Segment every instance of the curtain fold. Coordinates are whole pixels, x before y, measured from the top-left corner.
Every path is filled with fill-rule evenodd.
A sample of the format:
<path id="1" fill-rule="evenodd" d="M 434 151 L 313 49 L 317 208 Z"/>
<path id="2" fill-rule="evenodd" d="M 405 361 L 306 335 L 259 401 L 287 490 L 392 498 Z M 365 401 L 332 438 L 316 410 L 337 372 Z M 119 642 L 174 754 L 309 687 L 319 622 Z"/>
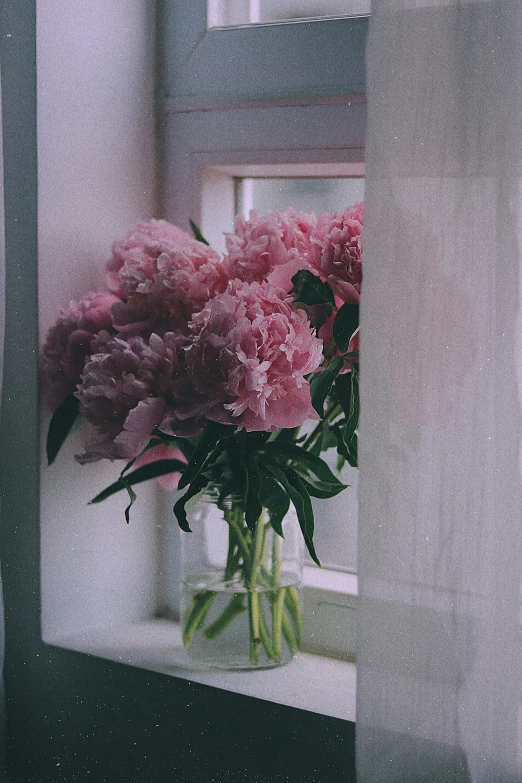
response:
<path id="1" fill-rule="evenodd" d="M 360 594 L 357 718 L 358 783 L 441 781 L 491 783 L 522 780 L 520 741 L 522 735 L 520 605 L 522 582 L 522 495 L 520 470 L 522 375 L 521 261 L 522 257 L 522 4 L 517 0 L 382 0 L 373 3 L 368 50 L 368 124 L 364 264 L 359 562 Z"/>

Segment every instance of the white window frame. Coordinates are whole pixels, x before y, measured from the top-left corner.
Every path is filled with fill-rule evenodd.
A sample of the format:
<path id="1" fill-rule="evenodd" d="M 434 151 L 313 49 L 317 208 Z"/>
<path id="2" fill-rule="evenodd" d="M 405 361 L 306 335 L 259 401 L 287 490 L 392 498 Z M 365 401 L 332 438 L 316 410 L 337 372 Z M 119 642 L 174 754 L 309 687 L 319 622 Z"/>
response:
<path id="1" fill-rule="evenodd" d="M 235 205 L 234 178 L 253 176 L 361 176 L 364 172 L 364 146 L 366 111 L 364 88 L 364 46 L 368 20 L 357 18 L 275 25 L 255 25 L 250 27 L 207 29 L 205 0 L 197 0 L 188 6 L 180 0 L 174 0 L 166 12 L 165 23 L 164 146 L 164 216 L 185 228 L 190 218 L 196 221 L 214 246 L 219 238 L 209 234 L 208 210 L 213 212 L 213 222 L 231 230 Z M 310 652 L 355 660 L 356 575 L 305 567 L 305 573 L 304 607 L 305 623 L 304 649 Z"/>

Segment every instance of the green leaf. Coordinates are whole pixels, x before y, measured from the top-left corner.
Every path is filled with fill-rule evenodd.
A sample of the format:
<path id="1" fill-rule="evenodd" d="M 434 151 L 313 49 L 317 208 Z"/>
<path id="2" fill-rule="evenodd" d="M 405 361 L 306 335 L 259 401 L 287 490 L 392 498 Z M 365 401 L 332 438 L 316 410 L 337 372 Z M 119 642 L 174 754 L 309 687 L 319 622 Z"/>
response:
<path id="1" fill-rule="evenodd" d="M 295 294 L 294 301 L 303 303 L 310 306 L 317 305 L 327 306 L 331 310 L 335 304 L 335 300 L 333 292 L 329 284 L 321 281 L 321 279 L 308 270 L 302 269 L 295 274 L 292 278 L 293 289 L 292 290 Z"/>
<path id="2" fill-rule="evenodd" d="M 348 444 L 351 440 L 358 427 L 359 420 L 360 404 L 359 392 L 358 373 L 353 367 L 350 374 L 351 388 L 349 413 L 347 415 L 347 422 L 344 436 Z"/>
<path id="3" fill-rule="evenodd" d="M 316 564 L 320 566 L 313 542 L 314 526 L 314 515 L 312 506 L 309 495 L 304 484 L 296 473 L 292 469 L 287 467 L 283 470 L 271 465 L 268 468 L 289 496 L 296 510 L 300 526 L 309 554 Z"/>
<path id="4" fill-rule="evenodd" d="M 261 484 L 260 499 L 263 506 L 267 509 L 271 526 L 277 534 L 283 537 L 282 523 L 288 511 L 290 503 L 288 495 L 266 469 L 261 470 Z"/>
<path id="5" fill-rule="evenodd" d="M 326 428 L 323 433 L 321 440 L 321 451 L 326 451 L 331 448 L 335 448 L 336 444 L 336 439 L 332 432 L 331 432 L 330 428 Z"/>
<path id="6" fill-rule="evenodd" d="M 128 505 L 125 509 L 125 518 L 128 525 L 130 521 L 130 511 L 133 505 L 137 498 L 135 491 L 133 490 L 126 477 L 120 476 L 120 480 L 127 491 L 129 496 L 130 501 Z"/>
<path id="7" fill-rule="evenodd" d="M 344 436 L 344 428 L 342 428 L 343 423 L 337 423 L 332 426 L 332 430 L 336 437 L 337 443 L 337 451 L 339 455 L 343 458 L 347 460 L 349 459 L 349 453 L 348 446 L 345 441 Z"/>
<path id="8" fill-rule="evenodd" d="M 254 451 L 268 440 L 271 433 L 263 431 L 246 432 L 245 430 L 241 430 L 236 436 L 241 439 L 240 447 L 247 451 Z"/>
<path id="9" fill-rule="evenodd" d="M 189 219 L 190 227 L 193 233 L 196 240 L 201 242 L 208 246 L 211 244 L 206 240 L 201 231 L 197 225 L 193 220 Z"/>
<path id="10" fill-rule="evenodd" d="M 142 450 L 142 451 L 127 463 L 123 469 L 120 474 L 121 479 L 127 472 L 141 457 L 143 455 L 150 450 L 161 444 L 161 440 L 153 438 Z"/>
<path id="11" fill-rule="evenodd" d="M 170 435 L 161 431 L 156 428 L 153 432 L 153 437 L 157 439 L 159 443 L 163 443 L 172 448 L 178 448 L 189 462 L 195 447 L 195 443 L 197 439 L 195 436 L 183 437 Z"/>
<path id="12" fill-rule="evenodd" d="M 298 465 L 294 465 L 293 468 L 306 485 L 307 490 L 310 496 L 322 499 L 326 499 L 334 497 L 342 491 L 348 486 L 339 482 L 334 483 L 330 482 L 323 482 L 312 477 Z"/>
<path id="13" fill-rule="evenodd" d="M 186 464 L 176 459 L 161 459 L 138 468 L 134 471 L 123 478 L 121 477 L 115 482 L 106 488 L 90 501 L 88 505 L 99 503 L 114 494 L 126 488 L 126 485 L 132 486 L 157 477 L 175 472 L 182 472 L 186 466 Z"/>
<path id="14" fill-rule="evenodd" d="M 280 429 L 275 432 L 271 438 L 271 442 L 277 441 L 281 442 L 282 441 L 296 442 L 300 427 L 300 426 L 292 428 Z"/>
<path id="15" fill-rule="evenodd" d="M 312 453 L 297 445 L 283 442 L 265 444 L 261 453 L 267 454 L 268 456 L 279 460 L 283 459 L 302 464 L 311 472 L 315 474 L 319 480 L 337 485 L 342 489 L 344 486 L 334 474 L 326 462 L 320 457 Z"/>
<path id="16" fill-rule="evenodd" d="M 79 399 L 73 394 L 69 394 L 56 410 L 53 415 L 49 427 L 46 446 L 47 452 L 48 466 L 53 463 L 60 449 L 72 428 L 79 414 Z"/>
<path id="17" fill-rule="evenodd" d="M 262 512 L 262 505 L 259 497 L 261 488 L 261 478 L 256 460 L 249 454 L 246 461 L 247 482 L 245 520 L 247 525 L 251 530 L 255 530 L 256 524 Z"/>
<path id="18" fill-rule="evenodd" d="M 179 489 L 183 488 L 192 482 L 201 472 L 206 463 L 209 461 L 216 447 L 222 439 L 229 437 L 234 433 L 235 427 L 211 421 L 209 421 L 199 437 L 197 444 L 181 479 L 179 483 Z"/>
<path id="19" fill-rule="evenodd" d="M 334 356 L 329 366 L 322 372 L 314 376 L 310 385 L 310 389 L 312 404 L 317 413 L 324 419 L 324 403 L 332 388 L 333 383 L 341 370 L 344 363 L 342 358 L 338 356 Z"/>
<path id="20" fill-rule="evenodd" d="M 227 480 L 221 487 L 220 492 L 218 497 L 217 506 L 222 510 L 224 510 L 224 503 L 227 497 L 237 494 L 237 488 L 234 480 Z"/>
<path id="21" fill-rule="evenodd" d="M 344 354 L 347 350 L 351 337 L 358 327 L 359 323 L 359 304 L 344 303 L 336 315 L 333 326 L 333 336 L 338 349 Z"/>
<path id="22" fill-rule="evenodd" d="M 186 532 L 192 532 L 189 526 L 185 507 L 187 502 L 194 497 L 206 487 L 208 483 L 208 479 L 203 475 L 200 474 L 192 481 L 187 491 L 175 504 L 173 508 L 174 513 L 178 522 L 179 527 Z"/>
<path id="23" fill-rule="evenodd" d="M 348 455 L 347 459 L 351 467 L 358 467 L 358 440 L 357 433 L 354 433 L 350 442 L 348 445 Z"/>
<path id="24" fill-rule="evenodd" d="M 333 425 L 332 429 L 337 439 L 337 451 L 339 456 L 339 460 L 346 460 L 351 467 L 358 467 L 357 460 L 357 433 L 353 434 L 349 442 L 345 439 L 346 424 L 341 423 Z M 343 465 L 338 460 L 338 469 L 340 464 Z"/>
<path id="25" fill-rule="evenodd" d="M 218 461 L 224 460 L 224 474 L 227 480 L 232 482 L 234 486 L 233 494 L 242 498 L 245 502 L 248 487 L 247 464 L 247 434 L 245 430 L 241 430 L 232 437 L 227 440 L 226 448 L 220 456 Z"/>
<path id="26" fill-rule="evenodd" d="M 350 416 L 351 394 L 351 389 L 352 383 L 351 372 L 338 376 L 335 381 L 335 387 L 336 395 L 346 417 Z"/>

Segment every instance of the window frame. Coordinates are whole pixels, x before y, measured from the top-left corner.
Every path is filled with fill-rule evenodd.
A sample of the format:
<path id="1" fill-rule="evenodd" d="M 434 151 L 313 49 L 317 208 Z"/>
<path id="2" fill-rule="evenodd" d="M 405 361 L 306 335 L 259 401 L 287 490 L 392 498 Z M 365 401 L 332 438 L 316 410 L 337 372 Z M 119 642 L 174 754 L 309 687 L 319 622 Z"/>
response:
<path id="1" fill-rule="evenodd" d="M 223 226 L 232 227 L 235 203 L 234 178 L 253 175 L 286 176 L 314 172 L 315 176 L 357 175 L 364 170 L 364 146 L 366 122 L 366 102 L 364 90 L 364 51 L 369 19 L 362 17 L 288 24 L 206 29 L 206 0 L 197 0 L 188 11 L 182 2 L 172 2 L 166 15 L 164 50 L 170 54 L 165 60 L 163 94 L 164 165 L 163 202 L 165 217 L 183 228 L 191 218 L 206 231 L 206 209 L 218 210 Z M 343 590 L 329 590 L 324 578 L 314 581 L 312 568 L 306 567 L 304 605 L 307 618 L 304 650 L 355 660 L 356 577 L 347 573 Z M 320 57 L 309 57 L 310 51 L 322 51 L 325 35 L 330 43 L 326 68 Z M 345 617 L 345 634 L 338 633 Z M 301 52 L 307 50 L 306 67 Z M 342 81 L 331 74 L 344 74 Z M 300 53 L 296 60 L 291 53 Z"/>

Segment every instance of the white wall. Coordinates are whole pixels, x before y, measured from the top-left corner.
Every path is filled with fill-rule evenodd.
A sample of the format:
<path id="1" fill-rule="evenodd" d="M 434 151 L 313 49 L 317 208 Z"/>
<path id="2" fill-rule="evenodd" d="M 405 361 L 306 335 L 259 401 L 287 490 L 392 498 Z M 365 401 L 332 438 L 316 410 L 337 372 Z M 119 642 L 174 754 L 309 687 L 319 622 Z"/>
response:
<path id="1" fill-rule="evenodd" d="M 52 0 L 38 0 L 37 15 L 40 341 L 62 306 L 90 290 L 104 285 L 104 266 L 113 241 L 127 232 L 137 220 L 154 216 L 155 149 L 154 138 L 154 4 L 148 0 Z M 72 455 L 80 449 L 77 435 L 49 469 L 42 455 L 41 541 L 43 629 L 46 640 L 58 633 L 148 616 L 155 610 L 156 594 L 155 566 L 157 550 L 156 487 L 142 488 L 128 527 L 122 514 L 126 499 L 120 496 L 99 506 L 87 507 L 85 503 L 116 476 L 120 467 L 103 463 L 81 467 L 74 462 Z M 44 414 L 42 423 L 43 445 L 48 418 Z"/>

